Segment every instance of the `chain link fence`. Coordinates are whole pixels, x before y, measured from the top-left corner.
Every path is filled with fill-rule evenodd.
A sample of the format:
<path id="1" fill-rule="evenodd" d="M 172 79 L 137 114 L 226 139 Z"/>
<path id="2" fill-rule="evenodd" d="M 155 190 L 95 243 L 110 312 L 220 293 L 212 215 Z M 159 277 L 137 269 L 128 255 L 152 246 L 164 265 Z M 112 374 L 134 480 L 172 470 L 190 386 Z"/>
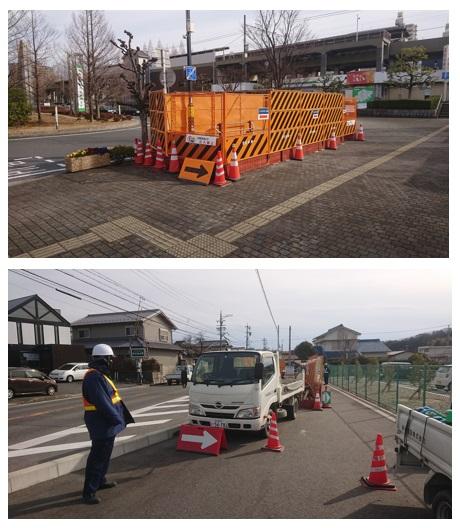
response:
<path id="1" fill-rule="evenodd" d="M 339 365 L 330 365 L 330 372 L 329 383 L 349 392 L 353 393 L 392 412 L 396 412 L 399 403 L 412 408 L 428 406 L 442 412 L 451 408 L 451 381 L 452 371 L 451 366 L 434 365 L 388 364 L 377 365 L 341 364 Z"/>

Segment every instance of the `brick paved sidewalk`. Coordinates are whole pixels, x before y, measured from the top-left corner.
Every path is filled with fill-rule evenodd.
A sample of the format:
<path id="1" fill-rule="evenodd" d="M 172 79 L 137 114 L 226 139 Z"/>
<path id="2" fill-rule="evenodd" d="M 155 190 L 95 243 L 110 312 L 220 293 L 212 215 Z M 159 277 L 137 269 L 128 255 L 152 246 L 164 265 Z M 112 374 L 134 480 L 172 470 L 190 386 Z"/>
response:
<path id="1" fill-rule="evenodd" d="M 421 119 L 364 119 L 366 142 L 346 142 L 336 151 L 324 151 L 306 156 L 303 162 L 289 161 L 245 174 L 240 182 L 223 188 L 213 186 L 205 187 L 177 180 L 174 176 L 128 165 L 45 178 L 9 188 L 9 255 L 13 257 L 405 257 L 448 257 L 448 121 Z"/>

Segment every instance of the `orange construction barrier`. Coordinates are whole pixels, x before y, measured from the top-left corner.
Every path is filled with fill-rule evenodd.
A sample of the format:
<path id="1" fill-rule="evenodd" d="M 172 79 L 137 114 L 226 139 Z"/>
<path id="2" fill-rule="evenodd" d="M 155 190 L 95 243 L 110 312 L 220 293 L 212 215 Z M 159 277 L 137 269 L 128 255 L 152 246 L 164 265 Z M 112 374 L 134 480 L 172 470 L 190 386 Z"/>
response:
<path id="1" fill-rule="evenodd" d="M 387 469 L 383 444 L 383 438 L 381 434 L 378 434 L 376 438 L 376 442 L 371 464 L 370 472 L 368 478 L 361 477 L 361 482 L 368 487 L 376 489 L 396 491 L 396 486 L 388 479 Z"/>
<path id="2" fill-rule="evenodd" d="M 300 135 L 298 137 L 295 148 L 294 147 L 293 158 L 295 160 L 304 160 L 304 156 L 302 142 Z"/>
<path id="3" fill-rule="evenodd" d="M 158 140 L 157 142 L 156 151 L 156 158 L 155 162 L 154 169 L 163 169 L 165 168 L 165 164 L 163 152 L 161 144 Z"/>
<path id="4" fill-rule="evenodd" d="M 168 172 L 172 173 L 176 173 L 180 172 L 180 165 L 176 147 L 174 140 L 172 143 L 172 148 L 169 165 Z"/>
<path id="5" fill-rule="evenodd" d="M 222 158 L 222 155 L 221 151 L 218 151 L 216 160 L 215 171 L 215 175 L 213 183 L 218 186 L 222 187 L 227 185 L 230 183 L 226 181 L 225 176 L 225 171 Z"/>
<path id="6" fill-rule="evenodd" d="M 146 144 L 145 151 L 144 161 L 143 165 L 146 166 L 152 166 L 153 164 L 153 162 L 152 151 L 151 146 L 149 142 Z"/>
<path id="7" fill-rule="evenodd" d="M 235 182 L 236 181 L 240 180 L 240 172 L 238 164 L 238 159 L 236 149 L 234 145 L 232 148 L 232 156 L 227 176 L 228 180 Z"/>
<path id="8" fill-rule="evenodd" d="M 284 446 L 281 445 L 278 431 L 277 426 L 276 412 L 271 411 L 271 418 L 269 427 L 268 440 L 266 445 L 261 449 L 273 451 L 280 452 L 284 451 Z"/>

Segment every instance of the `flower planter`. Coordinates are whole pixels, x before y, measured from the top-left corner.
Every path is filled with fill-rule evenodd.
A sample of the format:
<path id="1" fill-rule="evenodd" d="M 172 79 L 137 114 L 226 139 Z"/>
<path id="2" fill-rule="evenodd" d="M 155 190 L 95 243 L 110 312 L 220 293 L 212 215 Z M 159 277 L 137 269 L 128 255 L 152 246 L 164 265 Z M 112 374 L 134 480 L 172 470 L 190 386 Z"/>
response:
<path id="1" fill-rule="evenodd" d="M 109 153 L 99 155 L 101 154 L 95 154 L 86 156 L 70 158 L 65 158 L 66 171 L 71 173 L 105 166 L 110 165 L 111 162 Z"/>

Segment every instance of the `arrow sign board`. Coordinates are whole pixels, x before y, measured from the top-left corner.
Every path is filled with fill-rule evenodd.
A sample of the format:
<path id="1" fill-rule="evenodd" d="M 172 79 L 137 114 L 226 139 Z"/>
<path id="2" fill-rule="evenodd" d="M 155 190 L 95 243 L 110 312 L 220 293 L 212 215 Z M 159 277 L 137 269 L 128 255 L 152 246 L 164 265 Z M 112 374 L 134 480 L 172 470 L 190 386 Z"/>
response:
<path id="1" fill-rule="evenodd" d="M 220 450 L 228 448 L 224 429 L 222 428 L 191 425 L 181 425 L 175 450 L 188 451 L 209 454 L 216 456 L 220 454 Z"/>
<path id="2" fill-rule="evenodd" d="M 183 163 L 179 174 L 179 178 L 207 185 L 210 183 L 211 176 L 214 168 L 215 162 L 208 161 L 195 159 L 191 158 L 185 158 Z"/>

